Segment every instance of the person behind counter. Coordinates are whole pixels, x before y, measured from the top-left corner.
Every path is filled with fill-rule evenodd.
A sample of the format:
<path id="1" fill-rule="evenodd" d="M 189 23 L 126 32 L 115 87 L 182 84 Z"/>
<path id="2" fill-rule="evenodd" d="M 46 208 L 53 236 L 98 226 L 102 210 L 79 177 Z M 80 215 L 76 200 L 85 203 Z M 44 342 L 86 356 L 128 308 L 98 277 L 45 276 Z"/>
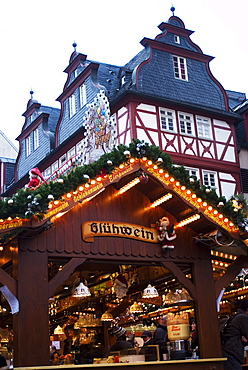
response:
<path id="1" fill-rule="evenodd" d="M 149 351 L 147 351 L 147 346 L 155 344 L 154 343 L 153 336 L 152 332 L 145 330 L 147 331 L 143 331 L 142 335 L 141 333 L 141 337 L 143 340 L 143 348 L 142 346 L 139 352 L 140 355 L 148 353 L 149 355 Z"/>
<path id="2" fill-rule="evenodd" d="M 241 302 L 236 314 L 230 317 L 227 322 L 222 331 L 222 345 L 223 357 L 227 357 L 227 362 L 224 363 L 224 370 L 241 370 L 244 362 L 244 348 L 248 343 L 248 298 L 244 298 Z"/>
<path id="3" fill-rule="evenodd" d="M 152 332 L 151 332 L 147 330 L 145 330 L 141 335 L 142 340 L 143 338 L 143 346 L 153 345 L 154 343 L 153 335 Z"/>
<path id="4" fill-rule="evenodd" d="M 159 348 L 160 360 L 163 360 L 163 354 L 167 353 L 166 340 L 167 342 L 167 318 L 168 317 L 164 316 L 160 318 L 159 323 L 154 333 L 154 343 L 155 345 L 159 345 Z"/>
<path id="5" fill-rule="evenodd" d="M 74 325 L 67 325 L 64 330 L 66 337 L 65 341 L 64 339 L 64 344 L 63 355 L 70 354 L 73 348 L 71 347 L 74 346 L 78 346 L 79 344 L 79 338 L 74 328 Z"/>
<path id="6" fill-rule="evenodd" d="M 131 342 L 126 340 L 126 330 L 122 327 L 118 325 L 111 327 L 110 331 L 109 329 L 109 334 L 116 337 L 116 342 L 109 348 L 109 352 L 121 351 L 122 350 L 130 348 L 133 348 L 133 344 Z"/>
<path id="7" fill-rule="evenodd" d="M 198 337 L 196 327 L 196 321 L 193 317 L 190 321 L 190 348 L 195 354 L 199 356 L 198 339 Z"/>

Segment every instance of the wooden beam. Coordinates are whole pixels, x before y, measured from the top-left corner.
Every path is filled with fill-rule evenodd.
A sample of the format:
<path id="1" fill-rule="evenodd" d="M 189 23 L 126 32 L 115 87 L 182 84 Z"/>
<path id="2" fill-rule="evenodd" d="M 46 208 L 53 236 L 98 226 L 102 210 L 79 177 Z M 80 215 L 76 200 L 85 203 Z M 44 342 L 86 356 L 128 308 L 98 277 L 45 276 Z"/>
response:
<path id="1" fill-rule="evenodd" d="M 17 287 L 16 280 L 13 278 L 8 274 L 1 268 L 0 269 L 0 282 L 4 285 L 6 285 L 11 292 L 16 298 L 17 295 Z"/>
<path id="2" fill-rule="evenodd" d="M 48 290 L 48 295 L 49 295 L 48 299 L 53 296 L 54 292 L 58 286 L 62 284 L 69 276 L 72 271 L 79 265 L 85 262 L 86 258 L 80 258 L 72 258 L 67 264 L 63 266 L 62 271 L 61 269 L 51 281 L 50 279 Z"/>
<path id="3" fill-rule="evenodd" d="M 231 281 L 235 279 L 235 278 L 244 266 L 246 266 L 248 262 L 248 257 L 246 256 L 239 256 L 228 268 L 225 274 L 220 277 L 215 283 L 215 295 L 217 299 L 222 289 L 228 285 Z"/>
<path id="4" fill-rule="evenodd" d="M 187 290 L 189 291 L 191 296 L 193 300 L 197 299 L 196 294 L 196 288 L 195 286 L 185 275 L 177 266 L 174 262 L 170 262 L 164 261 L 166 262 L 162 262 L 162 263 L 166 268 L 172 272 L 179 281 L 180 283 L 184 285 Z"/>

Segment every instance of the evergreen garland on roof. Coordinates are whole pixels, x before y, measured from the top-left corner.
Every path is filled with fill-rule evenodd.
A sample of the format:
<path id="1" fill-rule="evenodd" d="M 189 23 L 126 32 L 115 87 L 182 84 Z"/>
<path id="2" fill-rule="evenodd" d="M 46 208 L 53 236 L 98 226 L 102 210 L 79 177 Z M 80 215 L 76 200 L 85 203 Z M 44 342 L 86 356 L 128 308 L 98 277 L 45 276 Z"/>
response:
<path id="1" fill-rule="evenodd" d="M 199 180 L 195 177 L 190 176 L 184 167 L 173 164 L 171 158 L 167 153 L 163 152 L 157 147 L 139 140 L 134 140 L 127 146 L 122 144 L 115 148 L 110 152 L 103 155 L 96 161 L 90 164 L 81 166 L 76 166 L 64 175 L 60 176 L 60 181 L 52 181 L 48 183 L 44 183 L 38 188 L 34 190 L 28 189 L 20 189 L 12 197 L 4 200 L 0 200 L 0 219 L 4 220 L 10 217 L 13 219 L 17 217 L 24 219 L 28 219 L 35 215 L 41 220 L 48 209 L 48 205 L 52 196 L 54 200 L 60 200 L 62 196 L 69 192 L 74 191 L 80 186 L 97 177 L 102 173 L 111 174 L 120 164 L 130 161 L 125 152 L 130 151 L 131 157 L 138 158 L 146 157 L 156 163 L 158 167 L 166 171 L 178 181 L 187 188 L 191 190 L 199 197 L 215 208 L 218 207 L 219 211 L 239 227 L 241 231 L 247 231 L 247 203 L 242 195 L 234 195 L 228 200 L 223 196 L 218 196 L 216 192 L 209 187 L 201 186 Z"/>

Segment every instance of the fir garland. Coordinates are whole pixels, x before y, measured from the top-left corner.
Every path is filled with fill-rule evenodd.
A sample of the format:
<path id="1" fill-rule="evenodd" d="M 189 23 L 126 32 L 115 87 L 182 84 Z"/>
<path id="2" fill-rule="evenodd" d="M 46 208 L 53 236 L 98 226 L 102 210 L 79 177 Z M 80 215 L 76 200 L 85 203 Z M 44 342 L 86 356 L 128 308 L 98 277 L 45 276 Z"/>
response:
<path id="1" fill-rule="evenodd" d="M 91 164 L 80 166 L 76 166 L 70 170 L 67 174 L 60 177 L 60 181 L 54 181 L 42 184 L 40 187 L 34 190 L 28 189 L 20 189 L 12 197 L 4 200 L 0 200 L 0 219 L 4 220 L 10 217 L 13 219 L 17 217 L 24 219 L 28 219 L 35 215 L 37 217 L 42 219 L 47 211 L 48 205 L 52 198 L 55 200 L 61 200 L 62 196 L 69 192 L 74 191 L 81 185 L 87 183 L 90 179 L 94 179 L 102 173 L 106 174 L 110 174 L 121 164 L 129 161 L 128 152 L 131 157 L 138 158 L 146 157 L 156 163 L 158 167 L 166 171 L 178 181 L 187 188 L 193 191 L 199 197 L 215 208 L 217 207 L 222 214 L 227 217 L 243 231 L 247 231 L 248 220 L 247 219 L 247 203 L 243 195 L 234 195 L 228 200 L 223 196 L 219 197 L 215 191 L 205 186 L 201 186 L 199 180 L 195 177 L 190 177 L 188 173 L 184 167 L 173 165 L 171 158 L 167 153 L 163 152 L 157 147 L 139 140 L 134 140 L 127 146 L 122 144 L 112 150 L 112 151 L 101 156 L 98 160 Z"/>

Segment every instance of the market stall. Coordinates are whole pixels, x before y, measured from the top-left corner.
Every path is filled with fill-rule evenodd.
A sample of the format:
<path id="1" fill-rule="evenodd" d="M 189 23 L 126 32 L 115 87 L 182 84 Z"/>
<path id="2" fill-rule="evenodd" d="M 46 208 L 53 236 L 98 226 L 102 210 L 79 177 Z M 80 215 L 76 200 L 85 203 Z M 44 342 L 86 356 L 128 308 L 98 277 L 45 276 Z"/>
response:
<path id="1" fill-rule="evenodd" d="M 221 369 L 222 363 L 216 306 L 216 302 L 224 283 L 230 282 L 247 262 L 245 246 L 233 224 L 223 219 L 220 212 L 210 206 L 185 186 L 146 158 L 134 158 L 116 169 L 110 174 L 88 182 L 84 186 L 66 194 L 62 201 L 51 201 L 49 211 L 43 220 L 23 225 L 20 233 L 7 242 L 1 264 L 6 267 L 11 260 L 11 274 L 1 268 L 1 281 L 18 301 L 20 309 L 13 315 L 14 347 L 14 368 L 35 366 L 44 368 L 50 364 L 49 346 L 58 341 L 62 352 L 63 334 L 55 329 L 69 323 L 67 318 L 75 317 L 74 325 L 80 330 L 80 344 L 101 344 L 105 350 L 105 357 L 111 342 L 108 331 L 110 323 L 101 318 L 107 311 L 113 318 L 120 317 L 122 326 L 135 332 L 137 327 L 147 321 L 155 325 L 161 316 L 170 313 L 177 315 L 185 313 L 196 318 L 199 343 L 200 358 L 196 360 L 157 361 L 155 365 L 169 369 L 179 368 L 186 369 Z M 211 250 L 216 248 L 213 238 L 206 237 L 217 229 L 222 231 L 222 240 L 233 240 L 232 247 L 226 248 L 227 242 L 221 247 L 231 271 L 216 279 L 213 273 Z M 136 302 L 142 303 L 146 310 L 129 318 L 130 308 Z M 89 293 L 83 297 L 73 297 L 73 293 L 81 282 Z M 143 298 L 143 292 L 150 285 L 158 291 L 158 297 Z M 106 365 L 101 363 L 101 368 L 110 366 L 147 367 L 147 363 Z M 183 293 L 187 296 L 173 301 L 172 297 Z M 98 364 L 79 365 L 74 368 L 94 367 Z M 231 256 L 235 248 L 235 261 Z M 125 277 L 126 284 L 120 277 Z"/>

